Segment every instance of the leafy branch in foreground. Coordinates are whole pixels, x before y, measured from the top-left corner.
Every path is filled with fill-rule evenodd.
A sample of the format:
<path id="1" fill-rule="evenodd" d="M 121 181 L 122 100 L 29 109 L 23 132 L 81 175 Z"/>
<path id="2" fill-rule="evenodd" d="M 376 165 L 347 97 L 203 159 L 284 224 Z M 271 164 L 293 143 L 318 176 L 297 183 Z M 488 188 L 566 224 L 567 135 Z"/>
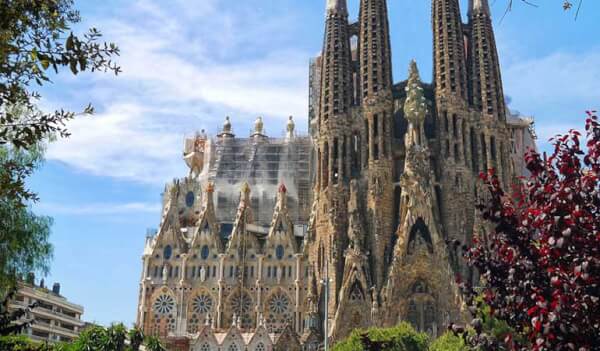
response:
<path id="1" fill-rule="evenodd" d="M 38 112 L 30 114 L 25 118 L 11 110 L 9 106 L 21 106 L 28 110 L 36 111 L 35 104 L 41 96 L 31 88 L 32 83 L 41 86 L 51 82 L 50 73 L 58 74 L 61 68 L 66 67 L 74 74 L 85 71 L 98 71 L 119 73 L 121 68 L 112 61 L 113 56 L 119 55 L 119 48 L 113 43 L 103 43 L 99 41 L 102 35 L 97 29 L 92 28 L 80 38 L 70 31 L 71 27 L 81 21 L 79 12 L 73 9 L 73 0 L 47 0 L 43 1 L 14 0 L 3 3 L 0 9 L 0 144 L 11 144 L 19 148 L 27 148 L 50 135 L 69 136 L 65 124 L 77 115 L 72 112 L 59 110 L 49 114 Z M 82 111 L 89 114 L 94 111 L 89 105 Z"/>
<path id="2" fill-rule="evenodd" d="M 512 332 L 507 334 L 503 341 L 487 338 L 474 338 L 478 342 L 492 343 L 496 349 L 529 350 L 600 350 L 600 209 L 600 124 L 594 112 L 588 112 L 585 136 L 574 130 L 554 138 L 554 152 L 548 157 L 531 150 L 526 156 L 527 167 L 531 174 L 516 189 L 515 196 L 508 196 L 501 187 L 498 179 L 493 172 L 481 175 L 490 193 L 490 201 L 480 206 L 484 219 L 495 225 L 495 230 L 479 240 L 466 254 L 467 261 L 482 274 L 482 293 L 463 284 L 473 311 L 482 312 L 482 305 L 488 306 L 486 316 L 504 322 Z M 474 326 L 479 337 L 482 331 L 482 321 L 476 319 Z M 586 147 L 581 146 L 584 137 Z"/>

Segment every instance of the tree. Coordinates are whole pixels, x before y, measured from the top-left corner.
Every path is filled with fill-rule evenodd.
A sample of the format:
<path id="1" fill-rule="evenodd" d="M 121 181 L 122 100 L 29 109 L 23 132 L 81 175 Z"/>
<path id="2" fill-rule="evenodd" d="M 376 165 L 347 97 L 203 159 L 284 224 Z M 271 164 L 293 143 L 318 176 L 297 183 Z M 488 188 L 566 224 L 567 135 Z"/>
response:
<path id="1" fill-rule="evenodd" d="M 452 333 L 448 332 L 437 339 L 430 345 L 429 350 L 432 351 L 467 351 L 470 349 L 466 345 L 462 337 L 455 335 Z"/>
<path id="2" fill-rule="evenodd" d="M 530 150 L 526 156 L 527 167 L 532 175 L 516 187 L 514 196 L 508 196 L 502 189 L 493 171 L 481 176 L 489 189 L 490 200 L 480 206 L 484 219 L 494 224 L 495 230 L 485 237 L 481 236 L 466 254 L 467 261 L 482 273 L 482 293 L 463 283 L 463 287 L 476 314 L 475 325 L 478 336 L 482 335 L 481 318 L 488 316 L 504 322 L 515 332 L 504 339 L 505 346 L 518 350 L 600 350 L 600 210 L 600 125 L 594 112 L 589 112 L 586 122 L 586 146 L 582 149 L 580 133 L 571 129 L 568 134 L 555 137 L 553 141 L 554 151 L 549 157 Z M 476 343 L 489 342 L 489 338 L 474 337 Z"/>
<path id="3" fill-rule="evenodd" d="M 31 109 L 39 96 L 29 86 L 35 82 L 39 87 L 51 81 L 47 70 L 51 69 L 58 74 L 60 67 L 68 67 L 74 75 L 85 70 L 95 71 L 99 70 L 120 73 L 120 68 L 110 59 L 119 53 L 118 47 L 113 43 L 99 43 L 101 33 L 93 27 L 81 39 L 70 31 L 71 26 L 81 21 L 80 13 L 73 8 L 73 0 L 50 0 L 40 1 L 18 0 L 5 0 L 0 8 L 0 108 L 13 105 L 22 105 Z M 0 143 L 11 143 L 18 147 L 27 147 L 35 144 L 43 138 L 51 134 L 67 136 L 68 132 L 64 127 L 64 122 L 74 117 L 73 113 L 60 110 L 52 114 L 36 113 L 23 120 L 20 116 L 3 109 L 0 115 Z M 92 112 L 91 107 L 84 112 Z"/>
<path id="4" fill-rule="evenodd" d="M 371 328 L 367 330 L 356 330 L 352 332 L 350 336 L 333 347 L 333 351 L 423 351 L 427 350 L 429 339 L 427 334 L 416 332 L 410 324 L 404 322 L 393 328 Z"/>
<path id="5" fill-rule="evenodd" d="M 67 67 L 74 74 L 84 71 L 110 71 L 118 74 L 121 70 L 111 59 L 120 53 L 118 47 L 113 43 L 100 43 L 101 33 L 93 27 L 83 37 L 79 37 L 70 32 L 70 28 L 81 21 L 79 13 L 73 7 L 73 0 L 47 0 L 41 1 L 19 0 L 3 0 L 0 9 L 0 145 L 10 144 L 17 148 L 29 149 L 50 136 L 67 137 L 69 133 L 65 126 L 66 122 L 76 117 L 76 113 L 70 111 L 60 110 L 50 113 L 41 112 L 35 107 L 40 95 L 32 89 L 32 85 L 42 86 L 51 82 L 49 74 L 58 74 L 61 68 Z M 13 164 L 8 163 L 0 165 L 10 175 L 0 179 L 0 189 L 9 189 L 0 195 L 19 199 L 21 205 L 28 200 L 35 200 L 35 195 L 27 191 L 23 185 L 23 179 L 29 175 L 27 167 L 20 168 Z M 83 114 L 92 114 L 93 108 L 89 105 L 83 109 Z"/>
<path id="6" fill-rule="evenodd" d="M 158 339 L 151 337 L 144 339 L 142 332 L 135 328 L 128 331 L 122 324 L 116 324 L 107 328 L 100 326 L 92 326 L 82 331 L 78 338 L 69 343 L 58 343 L 54 345 L 49 345 L 42 343 L 35 342 L 24 336 L 15 335 L 9 336 L 0 336 L 0 350 L 25 351 L 133 351 L 139 351 L 142 343 L 147 351 L 167 351 Z"/>
<path id="7" fill-rule="evenodd" d="M 11 195 L 12 188 L 0 188 L 0 253 L 0 298 L 20 278 L 25 276 L 30 272 L 36 271 L 46 273 L 49 268 L 49 263 L 52 256 L 52 247 L 49 241 L 50 229 L 52 222 L 52 218 L 35 215 L 29 207 L 20 206 L 20 200 Z M 9 179 L 14 176 L 12 169 L 21 169 L 27 174 L 31 174 L 43 162 L 43 146 L 35 145 L 26 150 L 22 150 L 7 146 L 0 146 L 0 164 L 11 164 L 12 168 L 0 168 L 0 180 Z"/>

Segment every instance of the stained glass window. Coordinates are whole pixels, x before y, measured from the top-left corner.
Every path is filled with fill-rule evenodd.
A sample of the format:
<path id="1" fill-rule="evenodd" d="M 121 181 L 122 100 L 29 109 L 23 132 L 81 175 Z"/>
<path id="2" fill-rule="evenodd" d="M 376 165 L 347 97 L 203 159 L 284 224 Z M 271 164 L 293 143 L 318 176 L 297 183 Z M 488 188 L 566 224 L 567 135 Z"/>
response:
<path id="1" fill-rule="evenodd" d="M 189 191 L 186 195 L 185 202 L 186 200 L 186 204 L 188 207 L 192 207 L 194 205 L 195 199 L 195 194 L 191 191 Z"/>
<path id="2" fill-rule="evenodd" d="M 201 249 L 201 258 L 204 260 L 206 260 L 209 256 L 210 251 L 208 246 L 206 245 L 204 245 Z"/>
<path id="3" fill-rule="evenodd" d="M 203 294 L 195 297 L 192 303 L 194 311 L 198 313 L 204 314 L 210 312 L 212 308 L 213 304 L 213 301 L 211 297 L 207 295 Z"/>
<path id="4" fill-rule="evenodd" d="M 166 315 L 164 314 L 169 314 L 174 310 L 175 304 L 174 298 L 168 295 L 160 295 L 156 300 L 154 303 L 153 308 L 156 313 Z"/>
<path id="5" fill-rule="evenodd" d="M 164 259 L 169 260 L 172 256 L 172 247 L 169 245 L 167 245 L 164 249 L 163 255 Z"/>
<path id="6" fill-rule="evenodd" d="M 285 252 L 284 247 L 282 245 L 278 245 L 276 248 L 276 256 L 278 260 L 279 260 L 283 259 Z"/>

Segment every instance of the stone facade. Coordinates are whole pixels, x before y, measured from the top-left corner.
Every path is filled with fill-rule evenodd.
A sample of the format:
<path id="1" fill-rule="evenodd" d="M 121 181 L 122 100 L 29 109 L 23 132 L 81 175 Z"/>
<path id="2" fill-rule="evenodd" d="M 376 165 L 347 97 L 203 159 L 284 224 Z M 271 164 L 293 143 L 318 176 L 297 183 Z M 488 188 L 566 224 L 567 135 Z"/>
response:
<path id="1" fill-rule="evenodd" d="M 470 243 L 473 233 L 486 230 L 475 210 L 476 200 L 483 195 L 477 174 L 494 167 L 506 186 L 525 171 L 519 156 L 529 147 L 535 147 L 531 121 L 510 114 L 505 103 L 488 3 L 484 0 L 471 0 L 467 25 L 462 23 L 458 0 L 433 0 L 434 83 L 422 83 L 415 61 L 410 64 L 409 80 L 393 84 L 386 0 L 361 0 L 358 23 L 349 23 L 346 0 L 327 0 L 323 54 L 310 62 L 309 136 L 297 136 L 291 116 L 283 139 L 268 137 L 260 116 L 249 138 L 236 138 L 229 116 L 215 138 L 200 132 L 185 141 L 184 158 L 191 171 L 187 177 L 175 181 L 165 189 L 162 220 L 157 234 L 146 238 L 137 322 L 148 333 L 166 338 L 194 350 L 227 350 L 226 339 L 246 340 L 237 349 L 262 349 L 250 345 L 257 335 L 271 335 L 261 344 L 267 349 L 277 349 L 275 338 L 290 338 L 286 343 L 307 349 L 316 348 L 323 335 L 339 340 L 356 327 L 391 326 L 402 320 L 410 321 L 416 328 L 436 336 L 450 321 L 464 318 L 461 298 L 454 279 L 458 273 L 465 279 L 476 279 L 461 260 L 457 242 Z"/>

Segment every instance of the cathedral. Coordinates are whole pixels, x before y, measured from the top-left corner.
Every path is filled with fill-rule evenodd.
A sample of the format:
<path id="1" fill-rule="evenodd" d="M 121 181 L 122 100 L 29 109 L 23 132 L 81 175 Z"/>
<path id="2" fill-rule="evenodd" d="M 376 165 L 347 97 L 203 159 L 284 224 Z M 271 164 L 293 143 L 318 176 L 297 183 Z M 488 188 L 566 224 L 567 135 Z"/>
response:
<path id="1" fill-rule="evenodd" d="M 387 327 L 405 321 L 435 337 L 450 323 L 467 319 L 456 278 L 476 281 L 476 274 L 463 263 L 458 243 L 470 243 L 474 233 L 484 234 L 487 226 L 479 219 L 475 204 L 485 194 L 477 175 L 492 168 L 506 187 L 526 171 L 521 156 L 536 143 L 532 119 L 518 116 L 507 109 L 488 0 L 469 0 L 468 23 L 462 22 L 459 0 L 432 0 L 433 83 L 422 82 L 416 62 L 410 62 L 407 81 L 393 82 L 387 0 L 360 0 L 358 22 L 350 22 L 346 0 L 327 0 L 323 50 L 310 64 L 308 135 L 297 135 L 294 118 L 289 117 L 283 137 L 269 137 L 259 116 L 249 137 L 235 136 L 233 122 L 228 116 L 216 136 L 200 131 L 185 140 L 183 157 L 190 170 L 188 175 L 167 185 L 163 194 L 163 208 L 158 231 L 147 236 L 143 254 L 137 322 L 146 334 L 160 336 L 178 350 L 317 350 L 325 337 L 336 341 L 348 335 L 352 329 L 373 326 Z"/>

